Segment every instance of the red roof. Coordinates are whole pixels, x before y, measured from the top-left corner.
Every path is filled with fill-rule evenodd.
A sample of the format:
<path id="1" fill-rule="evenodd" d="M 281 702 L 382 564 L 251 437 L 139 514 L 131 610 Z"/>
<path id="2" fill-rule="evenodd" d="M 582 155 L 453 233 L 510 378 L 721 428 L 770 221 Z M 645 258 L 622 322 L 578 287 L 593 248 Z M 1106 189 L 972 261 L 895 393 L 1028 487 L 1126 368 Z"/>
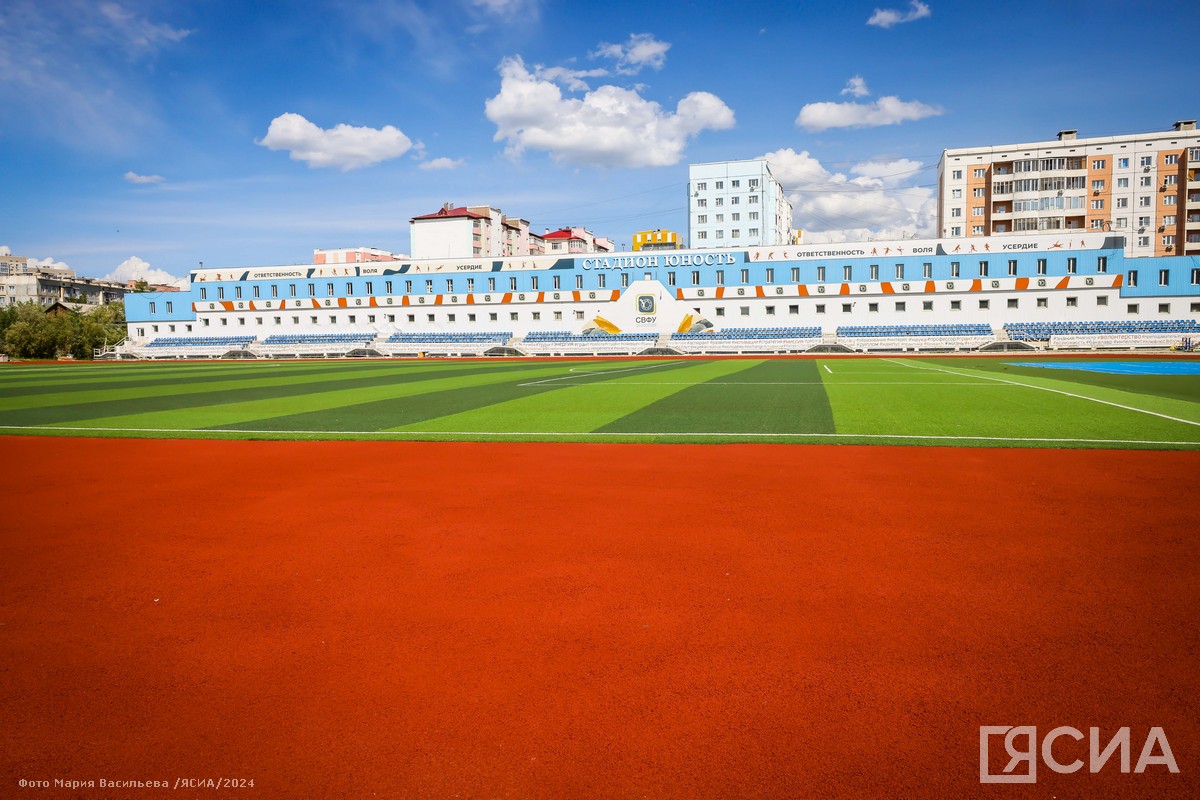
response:
<path id="1" fill-rule="evenodd" d="M 564 229 L 556 231 L 550 233 L 544 234 L 542 238 L 547 239 L 577 239 L 582 240 L 582 237 L 573 235 L 572 231 L 568 229 Z"/>
<path id="2" fill-rule="evenodd" d="M 465 207 L 457 207 L 449 210 L 444 208 L 435 213 L 413 217 L 410 221 L 451 217 L 463 217 L 483 219 L 488 219 L 487 215 L 477 213 L 471 211 Z"/>

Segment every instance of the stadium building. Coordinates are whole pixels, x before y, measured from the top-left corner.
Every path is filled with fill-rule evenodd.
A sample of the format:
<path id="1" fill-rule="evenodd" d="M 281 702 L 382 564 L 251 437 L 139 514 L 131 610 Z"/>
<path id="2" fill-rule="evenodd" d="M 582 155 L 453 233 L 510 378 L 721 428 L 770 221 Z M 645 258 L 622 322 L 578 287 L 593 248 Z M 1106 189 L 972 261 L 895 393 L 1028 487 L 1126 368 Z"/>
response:
<path id="1" fill-rule="evenodd" d="M 957 350 L 1036 347 L 1165 347 L 1185 345 L 1200 332 L 1200 257 L 1128 258 L 1121 237 L 1108 234 L 1049 232 L 1039 235 L 623 253 L 416 260 L 350 264 L 198 269 L 190 272 L 190 288 L 183 293 L 129 295 L 126 306 L 129 339 L 111 357 L 417 355 L 687 352 L 801 352 L 811 350 Z"/>

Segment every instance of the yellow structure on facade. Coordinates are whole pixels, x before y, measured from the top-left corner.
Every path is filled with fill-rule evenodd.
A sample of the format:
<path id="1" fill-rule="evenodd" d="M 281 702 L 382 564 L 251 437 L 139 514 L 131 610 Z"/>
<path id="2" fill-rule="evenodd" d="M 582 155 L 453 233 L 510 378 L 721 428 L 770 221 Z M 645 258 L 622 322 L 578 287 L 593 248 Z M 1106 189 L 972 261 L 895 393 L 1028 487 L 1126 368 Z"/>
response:
<path id="1" fill-rule="evenodd" d="M 632 246 L 632 251 L 647 250 L 674 250 L 683 248 L 679 235 L 673 231 L 662 229 L 639 231 L 633 235 Z"/>

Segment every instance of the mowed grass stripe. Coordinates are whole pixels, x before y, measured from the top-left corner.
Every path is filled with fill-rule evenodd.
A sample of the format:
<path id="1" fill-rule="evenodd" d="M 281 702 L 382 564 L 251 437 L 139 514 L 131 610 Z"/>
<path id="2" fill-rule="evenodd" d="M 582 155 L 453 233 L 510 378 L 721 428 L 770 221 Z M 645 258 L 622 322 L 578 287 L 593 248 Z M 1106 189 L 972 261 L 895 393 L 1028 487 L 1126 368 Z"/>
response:
<path id="1" fill-rule="evenodd" d="M 119 373 L 100 365 L 73 368 L 74 375 L 65 375 L 61 373 L 38 380 L 0 381 L 0 399 L 34 395 L 48 395 L 54 390 L 64 394 L 111 389 L 121 391 L 159 387 L 199 386 L 208 383 L 218 383 L 245 378 L 251 375 L 258 379 L 269 376 L 293 378 L 308 375 L 320 375 L 329 373 L 332 364 L 336 363 L 341 375 L 379 369 L 379 363 L 331 362 L 320 364 L 309 362 L 252 362 L 246 364 L 224 363 L 188 368 L 181 366 L 163 366 L 161 370 Z"/>
<path id="2" fill-rule="evenodd" d="M 490 432 L 523 431 L 587 433 L 673 393 L 683 390 L 695 382 L 739 372 L 755 362 L 737 361 L 665 361 L 660 364 L 631 364 L 608 375 L 595 376 L 576 374 L 562 381 L 544 383 L 524 388 L 547 390 L 539 393 L 516 394 L 502 402 L 483 404 L 455 413 L 394 426 L 391 430 L 402 431 L 409 427 L 429 431 L 473 431 Z M 639 384 L 639 380 L 655 380 L 667 382 Z"/>
<path id="3" fill-rule="evenodd" d="M 1170 398 L 1193 404 L 1200 400 L 1200 375 L 1188 374 L 1166 375 L 1133 375 L 1111 374 L 1081 370 L 1050 370 L 1042 368 L 1013 366 L 1001 361 L 971 364 L 998 377 L 1029 383 L 1031 378 L 1038 380 L 1052 377 L 1078 385 L 1110 389 L 1152 397 Z M 1112 357 L 1089 357 L 1086 362 L 1130 360 L 1116 356 Z M 953 369 L 953 363 L 941 362 L 940 366 Z M 1071 362 L 1055 361 L 1056 365 Z"/>
<path id="4" fill-rule="evenodd" d="M 538 387 L 526 388 L 516 387 L 519 382 L 561 374 L 570 365 L 523 362 L 519 364 L 481 365 L 471 373 L 366 391 L 335 393 L 317 398 L 300 398 L 295 402 L 281 402 L 240 406 L 209 416 L 195 427 L 207 427 L 231 430 L 286 431 L 363 431 L 382 430 L 409 420 L 416 421 L 435 417 L 449 409 L 485 404 L 509 397 L 517 390 L 527 393 L 538 391 Z"/>
<path id="5" fill-rule="evenodd" d="M 948 374 L 938 370 L 951 369 L 959 382 L 977 379 L 984 385 L 898 385 L 855 386 L 849 376 L 824 375 L 838 433 L 848 436 L 898 434 L 940 436 L 1038 438 L 1049 439 L 1066 438 L 1192 442 L 1200 439 L 1200 428 L 1084 400 L 984 379 L 988 372 L 970 368 L 965 360 L 883 361 L 909 377 Z"/>
<path id="6" fill-rule="evenodd" d="M 342 373 L 334 363 L 325 374 L 291 378 L 243 379 L 230 381 L 222 385 L 207 386 L 201 391 L 194 392 L 183 386 L 170 395 L 158 390 L 148 397 L 134 391 L 114 398 L 107 389 L 104 400 L 0 411 L 0 425 L 38 425 L 117 420 L 126 421 L 144 415 L 154 415 L 159 422 L 170 421 L 164 427 L 175 427 L 177 423 L 186 423 L 206 407 L 255 402 L 267 403 L 268 410 L 259 416 L 272 416 L 271 404 L 294 398 L 337 394 L 339 398 L 352 397 L 354 392 L 380 388 L 387 389 L 395 385 L 479 372 L 497 372 L 506 369 L 502 364 L 454 364 L 428 364 L 426 369 L 398 369 L 387 364 L 371 372 Z M 309 400 L 309 407 L 320 407 L 321 401 Z M 338 398 L 337 403 L 354 402 Z"/>
<path id="7" fill-rule="evenodd" d="M 835 429 L 832 412 L 819 373 L 818 362 L 809 360 L 767 360 L 759 362 L 744 362 L 749 366 L 737 374 L 737 383 L 699 382 L 613 421 L 597 430 L 605 432 L 627 432 L 660 431 L 667 432 L 790 433 L 834 433 Z"/>

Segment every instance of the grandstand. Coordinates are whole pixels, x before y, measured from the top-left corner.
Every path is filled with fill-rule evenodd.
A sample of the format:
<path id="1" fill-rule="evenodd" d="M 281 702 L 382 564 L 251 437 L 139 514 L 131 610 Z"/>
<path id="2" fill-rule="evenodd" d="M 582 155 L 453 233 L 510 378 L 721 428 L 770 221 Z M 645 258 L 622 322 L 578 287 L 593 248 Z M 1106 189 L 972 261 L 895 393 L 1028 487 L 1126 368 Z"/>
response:
<path id="1" fill-rule="evenodd" d="M 659 340 L 660 336 L 656 333 L 620 333 L 614 334 L 600 333 L 578 334 L 565 331 L 532 331 L 515 344 L 518 349 L 530 355 L 621 355 L 638 354 L 654 346 Z"/>
<path id="2" fill-rule="evenodd" d="M 952 323 L 948 324 L 906 325 L 839 326 L 836 331 L 837 341 L 855 351 L 871 352 L 934 351 L 939 352 L 976 350 L 994 341 L 996 337 L 989 325 L 978 323 Z"/>
<path id="3" fill-rule="evenodd" d="M 1167 348 L 1178 345 L 1184 338 L 1200 335 L 1200 324 L 1191 319 L 1169 320 L 1068 321 L 1027 323 L 1008 323 L 1003 327 L 1012 340 L 1042 344 L 1049 349 L 1076 349 Z"/>
<path id="4" fill-rule="evenodd" d="M 808 326 L 802 327 L 731 328 L 714 331 L 675 333 L 670 336 L 669 346 L 682 353 L 696 354 L 802 352 L 823 341 L 823 333 L 820 327 Z"/>

